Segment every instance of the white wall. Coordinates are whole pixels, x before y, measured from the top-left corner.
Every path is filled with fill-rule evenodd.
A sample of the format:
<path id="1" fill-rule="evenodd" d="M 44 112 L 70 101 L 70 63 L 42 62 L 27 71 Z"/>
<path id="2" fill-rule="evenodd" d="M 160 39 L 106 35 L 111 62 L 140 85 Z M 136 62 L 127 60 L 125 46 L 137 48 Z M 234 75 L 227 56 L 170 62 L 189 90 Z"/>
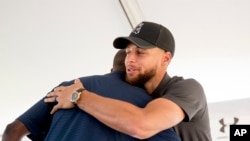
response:
<path id="1" fill-rule="evenodd" d="M 109 72 L 112 64 L 113 55 L 116 51 L 112 45 L 113 39 L 119 36 L 128 34 L 131 30 L 131 28 L 118 1 L 110 0 L 101 1 L 97 0 L 78 0 L 74 1 L 62 0 L 21 0 L 0 0 L 0 111 L 1 115 L 0 126 L 0 133 L 2 133 L 7 123 L 11 122 L 33 104 L 41 98 L 56 85 L 65 80 L 70 80 L 81 76 L 93 74 L 103 74 Z"/>
<path id="2" fill-rule="evenodd" d="M 172 75 L 181 75 L 185 77 L 193 77 L 201 82 L 206 92 L 207 96 L 209 102 L 215 102 L 249 97 L 250 92 L 249 88 L 250 76 L 250 14 L 250 1 L 246 0 L 197 0 L 176 0 L 172 1 L 164 0 L 138 0 L 138 1 L 146 19 L 155 22 L 161 23 L 170 29 L 174 34 L 176 41 L 176 53 L 169 70 Z"/>

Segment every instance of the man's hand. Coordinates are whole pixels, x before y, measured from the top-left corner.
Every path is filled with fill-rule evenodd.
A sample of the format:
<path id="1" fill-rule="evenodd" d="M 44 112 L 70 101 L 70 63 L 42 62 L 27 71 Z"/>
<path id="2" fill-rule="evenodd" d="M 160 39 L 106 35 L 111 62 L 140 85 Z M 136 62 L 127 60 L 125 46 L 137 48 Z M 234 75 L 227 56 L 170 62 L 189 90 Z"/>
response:
<path id="1" fill-rule="evenodd" d="M 57 110 L 62 109 L 70 109 L 74 107 L 74 105 L 70 100 L 73 93 L 74 92 L 78 89 L 81 88 L 83 88 L 83 85 L 79 79 L 76 79 L 74 82 L 74 84 L 67 86 L 61 86 L 54 88 L 54 90 L 52 92 L 48 93 L 46 99 L 45 97 L 44 102 L 49 103 L 53 102 L 57 102 L 57 103 L 53 108 L 51 111 L 51 114 L 54 114 Z"/>

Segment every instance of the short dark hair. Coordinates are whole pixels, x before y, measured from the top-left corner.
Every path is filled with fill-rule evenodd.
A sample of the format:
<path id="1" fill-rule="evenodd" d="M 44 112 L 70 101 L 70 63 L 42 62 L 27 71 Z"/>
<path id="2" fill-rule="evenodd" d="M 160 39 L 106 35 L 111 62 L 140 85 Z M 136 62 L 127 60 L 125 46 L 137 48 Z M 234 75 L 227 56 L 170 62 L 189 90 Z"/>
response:
<path id="1" fill-rule="evenodd" d="M 121 49 L 119 50 L 118 50 L 114 57 L 113 62 L 113 66 L 112 70 L 118 70 L 125 71 L 125 61 L 126 53 L 125 49 Z"/>

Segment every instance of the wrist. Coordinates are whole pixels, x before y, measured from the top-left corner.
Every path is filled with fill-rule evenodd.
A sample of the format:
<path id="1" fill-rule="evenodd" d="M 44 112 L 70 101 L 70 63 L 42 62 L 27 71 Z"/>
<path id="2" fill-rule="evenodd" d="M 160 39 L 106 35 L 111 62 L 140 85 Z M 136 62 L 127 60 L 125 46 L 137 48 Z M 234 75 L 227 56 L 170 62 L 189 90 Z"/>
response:
<path id="1" fill-rule="evenodd" d="M 80 88 L 78 89 L 74 92 L 72 93 L 70 101 L 76 106 L 78 101 L 80 98 L 83 92 L 83 91 L 87 90 L 84 88 Z"/>

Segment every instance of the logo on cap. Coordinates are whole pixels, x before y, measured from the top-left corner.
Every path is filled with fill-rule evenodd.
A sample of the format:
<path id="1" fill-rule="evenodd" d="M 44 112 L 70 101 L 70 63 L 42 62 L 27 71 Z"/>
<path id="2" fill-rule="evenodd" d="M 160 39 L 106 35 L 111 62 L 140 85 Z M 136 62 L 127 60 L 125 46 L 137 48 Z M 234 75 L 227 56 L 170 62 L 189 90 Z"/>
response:
<path id="1" fill-rule="evenodd" d="M 140 25 L 136 25 L 138 26 L 134 28 L 132 32 L 135 34 L 139 34 L 143 25 L 145 24 L 143 23 L 138 24 Z"/>

